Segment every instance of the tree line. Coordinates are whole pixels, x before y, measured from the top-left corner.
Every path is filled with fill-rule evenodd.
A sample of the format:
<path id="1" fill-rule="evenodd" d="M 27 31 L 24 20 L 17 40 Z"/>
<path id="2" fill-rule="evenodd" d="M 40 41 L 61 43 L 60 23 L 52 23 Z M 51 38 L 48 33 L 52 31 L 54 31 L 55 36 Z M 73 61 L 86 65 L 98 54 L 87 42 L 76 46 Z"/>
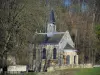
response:
<path id="1" fill-rule="evenodd" d="M 15 57 L 17 61 L 16 63 L 19 64 L 29 64 L 29 59 L 28 61 L 29 55 L 29 45 L 31 44 L 32 38 L 36 30 L 39 32 L 41 32 L 39 31 L 45 32 L 45 27 L 49 20 L 49 13 L 51 9 L 53 9 L 55 13 L 56 23 L 57 27 L 57 31 L 64 31 L 69 30 L 74 41 L 76 45 L 76 49 L 78 50 L 79 58 L 79 63 L 88 63 L 99 64 L 100 62 L 100 21 L 100 1 L 98 0 L 70 0 L 69 4 L 68 2 L 66 3 L 67 0 L 62 0 L 64 1 L 58 0 L 35 0 L 1 0 L 0 3 L 0 60 L 2 61 L 0 66 L 3 67 L 8 64 L 6 62 L 7 56 L 11 55 Z"/>

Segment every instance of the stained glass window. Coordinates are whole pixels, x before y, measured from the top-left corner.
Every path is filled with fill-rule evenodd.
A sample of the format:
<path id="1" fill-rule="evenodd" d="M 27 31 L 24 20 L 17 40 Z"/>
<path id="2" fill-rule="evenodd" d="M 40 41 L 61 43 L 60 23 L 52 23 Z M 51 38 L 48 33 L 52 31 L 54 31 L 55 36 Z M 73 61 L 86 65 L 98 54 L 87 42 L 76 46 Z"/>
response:
<path id="1" fill-rule="evenodd" d="M 44 47 L 43 50 L 42 59 L 46 59 L 46 49 Z"/>

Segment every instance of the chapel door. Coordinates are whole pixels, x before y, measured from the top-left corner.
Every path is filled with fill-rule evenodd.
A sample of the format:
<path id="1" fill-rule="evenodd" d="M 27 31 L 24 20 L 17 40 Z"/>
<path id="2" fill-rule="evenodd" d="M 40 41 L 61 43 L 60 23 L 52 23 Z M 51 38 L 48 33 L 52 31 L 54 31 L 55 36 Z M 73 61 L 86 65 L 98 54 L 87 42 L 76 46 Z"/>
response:
<path id="1" fill-rule="evenodd" d="M 76 54 L 74 57 L 74 64 L 76 64 Z"/>
<path id="2" fill-rule="evenodd" d="M 70 56 L 68 54 L 66 57 L 66 64 L 70 64 Z"/>

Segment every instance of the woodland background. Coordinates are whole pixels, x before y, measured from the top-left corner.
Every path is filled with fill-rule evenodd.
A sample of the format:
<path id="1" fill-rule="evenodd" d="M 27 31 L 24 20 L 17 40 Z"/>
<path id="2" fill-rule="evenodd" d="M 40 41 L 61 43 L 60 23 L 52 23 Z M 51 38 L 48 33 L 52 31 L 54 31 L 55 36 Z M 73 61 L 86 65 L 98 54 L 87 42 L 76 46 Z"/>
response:
<path id="1" fill-rule="evenodd" d="M 49 13 L 51 9 L 53 9 L 55 13 L 56 23 L 57 27 L 57 31 L 64 31 L 69 30 L 74 41 L 76 45 L 75 45 L 79 55 L 79 63 L 87 63 L 100 64 L 100 0 L 0 0 L 0 61 L 1 61 L 5 60 L 6 62 L 7 55 L 11 55 L 15 57 L 16 59 L 17 64 L 25 64 L 25 65 L 29 63 L 29 45 L 33 43 L 29 42 L 33 40 L 30 38 L 32 38 L 36 30 L 39 32 L 41 31 L 44 32 L 47 24 L 49 20 Z M 0 62 L 1 63 L 0 65 L 5 64 L 5 63 Z"/>

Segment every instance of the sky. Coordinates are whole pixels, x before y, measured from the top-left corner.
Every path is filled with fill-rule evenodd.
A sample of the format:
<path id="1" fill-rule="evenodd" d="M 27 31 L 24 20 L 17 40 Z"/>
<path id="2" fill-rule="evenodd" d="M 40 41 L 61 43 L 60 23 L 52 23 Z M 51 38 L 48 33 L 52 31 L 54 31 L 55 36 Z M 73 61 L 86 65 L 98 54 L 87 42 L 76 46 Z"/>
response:
<path id="1" fill-rule="evenodd" d="M 81 8 L 82 12 L 85 12 L 86 11 L 88 7 L 86 1 L 83 1 L 81 0 Z M 71 4 L 72 3 L 71 0 L 64 0 L 64 5 L 67 7 L 69 7 Z"/>
<path id="2" fill-rule="evenodd" d="M 64 5 L 68 7 L 69 6 L 71 5 L 71 0 L 64 0 Z"/>

